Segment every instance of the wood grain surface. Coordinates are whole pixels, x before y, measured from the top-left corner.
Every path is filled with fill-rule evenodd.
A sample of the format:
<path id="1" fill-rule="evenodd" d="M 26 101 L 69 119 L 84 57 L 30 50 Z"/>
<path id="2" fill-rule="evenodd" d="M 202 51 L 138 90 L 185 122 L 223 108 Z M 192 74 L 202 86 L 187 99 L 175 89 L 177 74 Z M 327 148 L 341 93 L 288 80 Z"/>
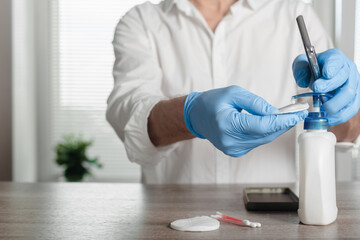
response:
<path id="1" fill-rule="evenodd" d="M 337 221 L 327 226 L 307 226 L 300 223 L 296 212 L 247 212 L 244 206 L 242 192 L 244 185 L 153 185 L 106 183 L 14 183 L 2 182 L 0 186 L 0 239 L 170 239 L 272 239 L 311 238 L 315 239 L 346 238 L 353 238 L 360 239 L 360 183 L 342 183 L 337 185 L 337 203 L 339 210 Z M 262 223 L 262 227 L 254 229 L 223 223 L 218 230 L 209 232 L 182 232 L 169 229 L 169 223 L 173 220 L 203 215 L 213 214 L 216 210 L 228 215 Z"/>

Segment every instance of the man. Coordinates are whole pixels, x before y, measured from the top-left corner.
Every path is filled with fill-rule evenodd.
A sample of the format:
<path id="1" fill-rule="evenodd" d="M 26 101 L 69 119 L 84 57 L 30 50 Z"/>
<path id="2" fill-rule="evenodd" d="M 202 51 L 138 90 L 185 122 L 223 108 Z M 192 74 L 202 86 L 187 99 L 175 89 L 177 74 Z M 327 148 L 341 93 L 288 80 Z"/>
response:
<path id="1" fill-rule="evenodd" d="M 359 95 L 359 75 L 354 64 L 338 50 L 331 50 L 318 55 L 324 78 L 313 83 L 304 55 L 297 56 L 304 51 L 295 20 L 298 15 L 303 15 L 313 44 L 319 52 L 329 49 L 332 45 L 319 20 L 310 6 L 299 1 L 266 0 L 166 0 L 157 5 L 146 3 L 136 7 L 127 13 L 117 26 L 113 43 L 116 57 L 114 68 L 115 86 L 108 100 L 107 118 L 123 142 L 130 160 L 142 166 L 143 183 L 204 183 L 291 182 L 296 181 L 295 166 L 295 136 L 293 126 L 306 117 L 307 111 L 283 115 L 272 115 L 278 111 L 274 106 L 279 107 L 289 104 L 291 97 L 299 92 L 293 79 L 292 66 L 297 84 L 301 87 L 309 87 L 318 92 L 331 92 L 336 95 L 323 106 L 329 113 L 330 125 L 344 124 L 331 128 L 340 141 L 353 141 L 359 133 Z"/>

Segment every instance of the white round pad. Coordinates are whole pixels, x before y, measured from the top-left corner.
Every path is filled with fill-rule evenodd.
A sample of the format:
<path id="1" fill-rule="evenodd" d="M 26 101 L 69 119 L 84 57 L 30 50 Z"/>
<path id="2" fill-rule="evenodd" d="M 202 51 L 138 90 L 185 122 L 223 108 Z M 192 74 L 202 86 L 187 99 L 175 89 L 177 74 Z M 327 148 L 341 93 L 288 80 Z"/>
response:
<path id="1" fill-rule="evenodd" d="M 275 113 L 275 115 L 281 114 L 292 113 L 301 111 L 305 110 L 309 108 L 309 104 L 305 102 L 306 103 L 297 103 L 288 105 L 279 109 L 279 113 Z"/>
<path id="2" fill-rule="evenodd" d="M 213 218 L 206 216 L 199 216 L 195 217 L 186 219 L 181 219 L 174 221 L 170 224 L 170 227 L 176 230 L 183 231 L 210 231 L 218 229 L 220 225 L 219 221 Z"/>

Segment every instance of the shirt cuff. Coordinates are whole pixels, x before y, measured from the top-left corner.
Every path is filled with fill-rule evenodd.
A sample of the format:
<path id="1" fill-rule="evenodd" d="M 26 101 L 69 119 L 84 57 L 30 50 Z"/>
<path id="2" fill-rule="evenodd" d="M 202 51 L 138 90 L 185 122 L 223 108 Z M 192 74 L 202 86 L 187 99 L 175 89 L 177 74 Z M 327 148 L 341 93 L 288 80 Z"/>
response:
<path id="1" fill-rule="evenodd" d="M 164 100 L 164 98 L 158 97 L 153 97 L 149 98 L 143 99 L 136 103 L 134 107 L 129 120 L 124 129 L 124 144 L 128 157 L 131 162 L 135 162 L 139 164 L 144 167 L 157 165 L 161 161 L 168 157 L 171 152 L 177 147 L 178 143 L 171 144 L 163 147 L 155 147 L 151 141 L 149 137 L 147 125 L 148 125 L 148 118 L 150 113 L 153 108 L 159 101 Z"/>

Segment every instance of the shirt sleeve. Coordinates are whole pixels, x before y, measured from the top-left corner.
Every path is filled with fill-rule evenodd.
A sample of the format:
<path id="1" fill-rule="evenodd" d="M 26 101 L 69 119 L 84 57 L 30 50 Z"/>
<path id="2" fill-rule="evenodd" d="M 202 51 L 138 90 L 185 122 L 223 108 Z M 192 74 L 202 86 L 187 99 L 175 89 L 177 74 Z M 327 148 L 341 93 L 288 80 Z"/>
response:
<path id="1" fill-rule="evenodd" d="M 114 87 L 107 101 L 108 105 L 106 116 L 108 121 L 112 126 L 124 144 L 129 160 L 137 163 L 143 166 L 152 166 L 164 159 L 176 148 L 177 143 L 169 145 L 165 147 L 155 147 L 150 140 L 147 129 L 147 125 L 148 117 L 153 107 L 161 100 L 166 99 L 161 89 L 162 72 L 156 56 L 156 52 L 152 46 L 149 33 L 146 29 L 140 10 L 136 7 L 131 10 L 121 19 L 116 28 L 113 43 L 115 55 L 115 61 L 113 70 L 114 82 Z"/>

